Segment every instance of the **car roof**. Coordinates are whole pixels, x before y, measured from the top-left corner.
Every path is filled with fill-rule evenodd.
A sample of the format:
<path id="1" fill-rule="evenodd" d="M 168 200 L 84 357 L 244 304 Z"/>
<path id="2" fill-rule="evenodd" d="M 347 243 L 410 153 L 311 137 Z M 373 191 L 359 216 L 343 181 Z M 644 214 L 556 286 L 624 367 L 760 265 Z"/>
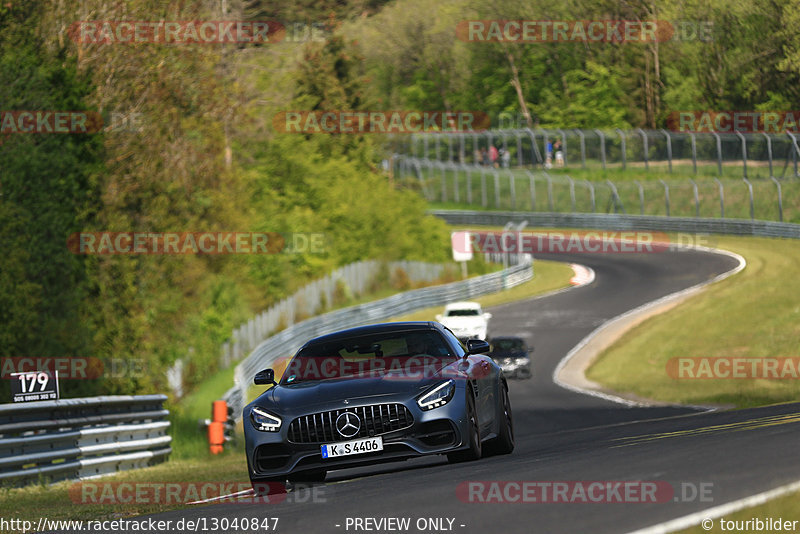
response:
<path id="1" fill-rule="evenodd" d="M 457 302 L 448 304 L 445 306 L 445 310 L 460 309 L 480 309 L 481 307 L 479 303 L 475 302 L 465 301 Z"/>
<path id="2" fill-rule="evenodd" d="M 374 324 L 347 329 L 328 334 L 311 339 L 305 345 L 312 344 L 365 335 L 374 334 L 420 330 L 437 330 L 441 331 L 445 328 L 438 323 L 430 321 L 426 322 L 417 321 L 415 322 L 407 321 L 409 322 L 395 322 Z"/>

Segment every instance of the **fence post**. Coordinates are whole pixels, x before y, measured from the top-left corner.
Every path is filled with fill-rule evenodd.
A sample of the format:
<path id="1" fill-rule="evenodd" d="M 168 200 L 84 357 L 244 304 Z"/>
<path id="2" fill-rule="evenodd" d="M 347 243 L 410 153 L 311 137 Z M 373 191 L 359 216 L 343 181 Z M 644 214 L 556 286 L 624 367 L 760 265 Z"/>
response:
<path id="1" fill-rule="evenodd" d="M 465 165 L 466 172 L 467 202 L 470 206 L 472 203 L 472 187 L 471 168 Z"/>
<path id="2" fill-rule="evenodd" d="M 691 179 L 688 181 L 690 181 L 693 187 L 694 198 L 695 202 L 695 216 L 699 218 L 699 196 L 698 187 L 695 181 Z"/>
<path id="3" fill-rule="evenodd" d="M 535 133 L 529 128 L 524 129 L 528 134 L 531 139 L 532 146 L 531 150 L 532 158 L 531 156 L 533 166 L 534 162 L 543 163 L 543 160 L 536 144 Z"/>
<path id="4" fill-rule="evenodd" d="M 437 160 L 436 164 L 440 167 L 441 171 L 441 184 L 442 202 L 447 202 L 447 198 L 446 175 L 446 170 L 444 164 L 443 164 Z"/>
<path id="5" fill-rule="evenodd" d="M 568 175 L 566 177 L 569 182 L 570 192 L 571 208 L 571 212 L 574 213 L 576 209 L 575 188 L 574 180 Z"/>
<path id="6" fill-rule="evenodd" d="M 492 170 L 494 180 L 495 200 L 494 204 L 496 208 L 500 209 L 500 183 L 499 174 L 496 170 Z"/>
<path id="7" fill-rule="evenodd" d="M 750 214 L 751 220 L 754 220 L 754 207 L 753 188 L 751 183 L 746 177 L 742 179 L 746 184 L 748 188 L 749 192 L 750 210 Z"/>
<path id="8" fill-rule="evenodd" d="M 525 170 L 529 177 L 529 185 L 531 200 L 531 211 L 535 211 L 536 207 L 536 200 L 535 177 L 532 172 Z"/>
<path id="9" fill-rule="evenodd" d="M 773 179 L 773 166 L 772 149 L 771 138 L 765 131 L 760 133 L 766 138 L 767 144 L 768 159 L 769 169 L 769 177 Z"/>
<path id="10" fill-rule="evenodd" d="M 659 180 L 662 185 L 664 186 L 665 192 L 665 198 L 666 216 L 669 217 L 670 215 L 670 200 L 669 187 L 667 183 L 663 180 Z"/>
<path id="11" fill-rule="evenodd" d="M 464 164 L 466 163 L 466 153 L 465 142 L 466 134 L 462 132 L 459 136 L 459 163 Z"/>
<path id="12" fill-rule="evenodd" d="M 523 158 L 522 141 L 520 133 L 515 129 L 514 132 L 517 142 L 517 156 L 518 166 L 522 167 L 524 165 Z"/>
<path id="13" fill-rule="evenodd" d="M 580 141 L 581 156 L 582 168 L 585 169 L 586 167 L 586 163 L 585 140 L 585 136 L 581 129 L 575 129 L 575 131 L 579 137 Z"/>
<path id="14" fill-rule="evenodd" d="M 488 206 L 487 195 L 487 190 L 485 170 L 482 166 L 481 169 L 481 191 L 482 205 L 484 208 Z"/>
<path id="15" fill-rule="evenodd" d="M 568 162 L 567 138 L 565 131 L 562 128 L 557 131 L 561 134 L 562 139 L 563 151 L 564 166 L 567 166 Z"/>
<path id="16" fill-rule="evenodd" d="M 429 160 L 429 137 L 428 135 L 424 135 L 422 136 L 423 140 L 423 159 L 428 160 Z"/>
<path id="17" fill-rule="evenodd" d="M 554 211 L 554 205 L 552 189 L 552 179 L 548 173 L 544 172 L 547 182 L 548 205 L 550 213 Z"/>
<path id="18" fill-rule="evenodd" d="M 644 190 L 642 184 L 637 180 L 633 181 L 638 187 L 639 196 L 640 204 L 640 214 L 644 216 Z"/>
<path id="19" fill-rule="evenodd" d="M 593 130 L 597 133 L 600 139 L 601 147 L 601 157 L 602 167 L 604 171 L 606 168 L 606 164 L 605 141 L 605 137 L 603 132 L 598 129 Z"/>
<path id="20" fill-rule="evenodd" d="M 592 213 L 596 213 L 596 207 L 595 190 L 594 185 L 590 182 L 588 180 L 584 179 L 584 181 L 589 189 L 590 193 L 590 197 L 592 209 Z"/>
<path id="21" fill-rule="evenodd" d="M 617 213 L 617 207 L 618 205 L 624 215 L 626 213 L 623 205 L 619 196 L 616 186 L 609 180 L 605 180 L 608 184 L 612 191 L 614 202 L 615 213 Z"/>
<path id="22" fill-rule="evenodd" d="M 661 132 L 665 135 L 667 142 L 668 171 L 670 173 L 672 173 L 672 156 L 673 158 L 672 149 L 671 136 L 669 132 L 665 129 L 661 129 Z"/>
<path id="23" fill-rule="evenodd" d="M 689 133 L 691 141 L 692 153 L 693 170 L 694 174 L 697 174 L 697 154 L 696 141 L 696 137 L 694 133 Z"/>
<path id="24" fill-rule="evenodd" d="M 437 162 L 440 161 L 440 135 L 439 133 L 435 133 L 433 134 L 435 142 L 434 144 L 435 150 L 435 159 Z"/>
<path id="25" fill-rule="evenodd" d="M 510 191 L 511 201 L 511 209 L 516 209 L 516 203 L 515 180 L 515 176 L 510 170 L 507 171 L 509 178 Z"/>
<path id="26" fill-rule="evenodd" d="M 747 151 L 746 140 L 744 136 L 737 130 L 735 132 L 737 136 L 741 139 L 742 143 L 742 152 L 743 170 L 743 174 L 744 178 L 747 178 Z"/>
<path id="27" fill-rule="evenodd" d="M 643 142 L 643 151 L 645 167 L 646 170 L 649 170 L 648 149 L 648 141 L 645 131 L 640 128 L 636 129 L 640 134 L 642 138 Z"/>
<path id="28" fill-rule="evenodd" d="M 722 159 L 721 138 L 717 133 L 713 132 L 712 133 L 716 140 L 717 153 L 718 171 L 718 175 L 722 177 Z"/>
<path id="29" fill-rule="evenodd" d="M 786 133 L 791 137 L 794 148 L 794 151 L 792 151 L 794 170 L 795 177 L 800 177 L 798 174 L 798 155 L 800 155 L 800 147 L 794 134 L 793 134 L 787 130 Z"/>
<path id="30" fill-rule="evenodd" d="M 717 182 L 719 188 L 720 206 L 720 217 L 724 219 L 724 187 L 721 181 L 716 178 L 715 177 L 715 182 Z"/>
<path id="31" fill-rule="evenodd" d="M 459 175 L 458 168 L 454 163 L 450 162 L 451 170 L 453 171 L 454 189 L 454 195 L 456 203 L 460 203 L 460 194 Z"/>
<path id="32" fill-rule="evenodd" d="M 773 176 L 771 176 L 771 179 L 775 184 L 777 188 L 778 196 L 779 220 L 781 223 L 783 220 L 782 194 L 782 188 L 780 182 Z"/>
<path id="33" fill-rule="evenodd" d="M 625 133 L 620 129 L 618 128 L 614 130 L 620 135 L 621 143 L 622 170 L 626 170 L 626 140 Z"/>

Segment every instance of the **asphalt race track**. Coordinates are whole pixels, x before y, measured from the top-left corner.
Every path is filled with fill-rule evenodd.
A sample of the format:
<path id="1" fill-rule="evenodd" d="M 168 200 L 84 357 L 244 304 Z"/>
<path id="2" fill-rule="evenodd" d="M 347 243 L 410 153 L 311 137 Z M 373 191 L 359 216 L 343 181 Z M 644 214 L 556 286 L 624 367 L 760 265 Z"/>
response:
<path id="1" fill-rule="evenodd" d="M 159 519 L 243 517 L 279 517 L 277 532 L 292 534 L 370 531 L 354 528 L 352 518 L 408 517 L 412 520 L 406 532 L 462 532 L 466 533 L 543 532 L 594 533 L 632 531 L 735 500 L 800 479 L 800 461 L 795 451 L 800 439 L 800 403 L 733 412 L 700 412 L 685 408 L 648 408 L 630 407 L 562 389 L 551 382 L 551 374 L 561 358 L 584 337 L 608 319 L 647 302 L 691 286 L 734 268 L 738 262 L 729 257 L 694 251 L 648 254 L 553 256 L 548 259 L 580 263 L 594 269 L 597 277 L 592 284 L 543 298 L 493 308 L 492 334 L 524 335 L 535 346 L 533 379 L 509 382 L 515 423 L 516 449 L 513 454 L 450 466 L 442 456 L 329 473 L 326 483 L 319 486 L 318 502 L 285 502 L 278 504 L 217 504 L 158 514 Z M 457 487 L 467 481 L 659 481 L 670 484 L 674 492 L 658 503 L 481 503 L 459 498 Z M 419 518 L 448 518 L 443 528 L 416 528 Z M 680 332 L 675 335 L 700 335 L 694 332 Z"/>

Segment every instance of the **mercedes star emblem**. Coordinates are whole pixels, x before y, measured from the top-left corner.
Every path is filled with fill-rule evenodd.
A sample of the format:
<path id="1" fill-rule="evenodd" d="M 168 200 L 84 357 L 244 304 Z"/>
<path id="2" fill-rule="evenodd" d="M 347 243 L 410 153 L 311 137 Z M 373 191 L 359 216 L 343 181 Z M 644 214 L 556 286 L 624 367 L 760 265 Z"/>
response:
<path id="1" fill-rule="evenodd" d="M 344 412 L 337 417 L 336 422 L 336 428 L 340 435 L 346 438 L 352 437 L 358 434 L 361 424 L 360 420 L 356 414 L 352 412 Z"/>

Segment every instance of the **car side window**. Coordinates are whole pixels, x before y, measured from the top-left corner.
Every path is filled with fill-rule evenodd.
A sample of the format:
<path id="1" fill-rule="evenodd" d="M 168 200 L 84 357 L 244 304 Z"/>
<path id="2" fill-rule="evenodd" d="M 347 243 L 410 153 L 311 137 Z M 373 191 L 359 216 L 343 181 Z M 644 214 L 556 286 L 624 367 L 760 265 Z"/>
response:
<path id="1" fill-rule="evenodd" d="M 467 353 L 465 347 L 450 329 L 444 326 L 445 334 L 450 342 L 450 343 L 455 349 L 455 354 L 458 359 L 462 358 Z"/>

